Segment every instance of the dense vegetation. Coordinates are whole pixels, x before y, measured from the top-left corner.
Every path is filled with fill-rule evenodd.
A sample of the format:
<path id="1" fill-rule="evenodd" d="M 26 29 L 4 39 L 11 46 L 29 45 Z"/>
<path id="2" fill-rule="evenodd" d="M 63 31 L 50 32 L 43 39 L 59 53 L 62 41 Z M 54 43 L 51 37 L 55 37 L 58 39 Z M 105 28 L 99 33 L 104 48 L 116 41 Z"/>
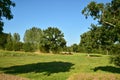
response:
<path id="1" fill-rule="evenodd" d="M 112 54 L 116 54 L 118 55 L 115 57 L 113 57 L 111 61 L 117 65 L 118 66 L 119 66 L 120 60 L 117 58 L 120 58 L 120 56 L 117 56 L 120 55 L 120 48 L 119 50 L 120 44 L 120 16 L 119 18 L 120 14 L 120 0 L 113 0 L 110 2 L 105 4 L 101 3 L 98 3 L 93 1 L 88 4 L 82 11 L 82 13 L 87 19 L 90 15 L 94 20 L 97 20 L 98 22 L 98 24 L 92 24 L 90 29 L 91 30 L 87 32 L 82 35 L 81 36 L 81 44 L 86 50 L 90 52 L 92 50 L 101 51 L 101 49 L 103 54 L 103 51 L 107 53 L 105 54 L 109 54 L 111 52 Z"/>

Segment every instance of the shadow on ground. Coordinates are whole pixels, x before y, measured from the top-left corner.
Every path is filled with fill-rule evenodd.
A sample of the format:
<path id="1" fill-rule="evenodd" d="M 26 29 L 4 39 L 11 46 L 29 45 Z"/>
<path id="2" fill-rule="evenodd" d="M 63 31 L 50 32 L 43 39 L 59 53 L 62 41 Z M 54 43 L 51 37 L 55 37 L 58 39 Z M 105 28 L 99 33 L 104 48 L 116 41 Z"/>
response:
<path id="1" fill-rule="evenodd" d="M 120 74 L 120 68 L 111 66 L 98 66 L 100 67 L 96 67 L 93 69 L 96 73 L 96 71 L 100 70 L 113 73 L 117 73 Z"/>
<path id="2" fill-rule="evenodd" d="M 72 67 L 74 64 L 67 62 L 45 62 L 41 63 L 37 63 L 24 65 L 13 66 L 5 68 L 1 68 L 0 70 L 4 72 L 4 73 L 15 74 L 29 73 L 32 72 L 38 73 L 45 72 L 45 75 L 49 75 L 48 76 L 54 73 L 65 72 L 69 72 L 70 70 L 71 68 L 72 70 Z"/>
<path id="3" fill-rule="evenodd" d="M 102 57 L 102 55 L 92 54 L 88 55 L 91 57 Z"/>

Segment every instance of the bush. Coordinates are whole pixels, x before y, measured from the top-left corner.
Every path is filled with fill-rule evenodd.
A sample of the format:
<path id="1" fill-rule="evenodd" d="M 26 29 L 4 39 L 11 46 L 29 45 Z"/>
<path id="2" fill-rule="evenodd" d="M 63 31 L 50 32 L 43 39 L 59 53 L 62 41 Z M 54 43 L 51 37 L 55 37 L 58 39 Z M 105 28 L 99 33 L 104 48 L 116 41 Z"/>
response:
<path id="1" fill-rule="evenodd" d="M 24 43 L 23 48 L 25 52 L 33 52 L 34 50 L 32 46 L 32 44 L 28 43 Z"/>
<path id="2" fill-rule="evenodd" d="M 21 51 L 23 46 L 23 43 L 21 42 L 17 42 L 13 44 L 13 50 L 16 51 Z"/>
<path id="3" fill-rule="evenodd" d="M 110 63 L 112 63 L 116 65 L 116 66 L 120 66 L 120 55 L 115 55 L 117 56 L 112 56 L 110 59 Z"/>
<path id="4" fill-rule="evenodd" d="M 13 44 L 14 43 L 10 42 L 6 44 L 6 50 L 11 51 L 13 50 Z"/>

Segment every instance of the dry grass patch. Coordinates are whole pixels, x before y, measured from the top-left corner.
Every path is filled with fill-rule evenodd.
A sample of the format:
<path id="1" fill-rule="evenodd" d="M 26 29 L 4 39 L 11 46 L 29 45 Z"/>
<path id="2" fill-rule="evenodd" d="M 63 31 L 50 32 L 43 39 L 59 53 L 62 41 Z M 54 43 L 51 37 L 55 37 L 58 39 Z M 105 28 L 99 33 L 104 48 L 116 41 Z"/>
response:
<path id="1" fill-rule="evenodd" d="M 78 74 L 75 74 L 68 78 L 68 80 L 120 80 L 120 74 L 113 74 L 107 73 L 109 74 L 105 73 L 82 73 Z"/>
<path id="2" fill-rule="evenodd" d="M 28 80 L 30 79 L 20 77 L 18 76 L 6 74 L 0 74 L 0 80 Z"/>

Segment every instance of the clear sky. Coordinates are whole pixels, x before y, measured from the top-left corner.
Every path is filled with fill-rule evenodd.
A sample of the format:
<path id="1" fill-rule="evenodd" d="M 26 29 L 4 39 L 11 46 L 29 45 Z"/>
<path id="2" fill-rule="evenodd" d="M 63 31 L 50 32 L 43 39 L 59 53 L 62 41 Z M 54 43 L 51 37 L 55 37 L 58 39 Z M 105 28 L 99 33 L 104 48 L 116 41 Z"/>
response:
<path id="1" fill-rule="evenodd" d="M 88 27 L 90 27 L 91 22 L 92 23 L 96 23 L 91 18 L 85 19 L 84 15 L 81 14 L 82 9 L 91 1 L 101 2 L 106 3 L 106 2 L 110 2 L 112 0 L 11 0 L 13 1 L 17 4 L 16 5 L 15 7 L 11 9 L 14 16 L 14 18 L 12 20 L 8 21 L 9 20 L 4 20 L 5 23 L 4 28 L 4 32 L 13 34 L 14 33 L 16 32 L 20 34 L 21 38 L 21 42 L 23 40 L 24 34 L 27 28 L 28 29 L 29 29 L 33 27 L 38 27 L 42 29 L 46 29 L 48 27 L 56 27 L 60 29 L 64 34 L 65 38 L 67 42 L 67 45 L 71 45 L 75 43 L 79 44 L 80 40 L 80 35 L 85 32 L 89 30 Z"/>

